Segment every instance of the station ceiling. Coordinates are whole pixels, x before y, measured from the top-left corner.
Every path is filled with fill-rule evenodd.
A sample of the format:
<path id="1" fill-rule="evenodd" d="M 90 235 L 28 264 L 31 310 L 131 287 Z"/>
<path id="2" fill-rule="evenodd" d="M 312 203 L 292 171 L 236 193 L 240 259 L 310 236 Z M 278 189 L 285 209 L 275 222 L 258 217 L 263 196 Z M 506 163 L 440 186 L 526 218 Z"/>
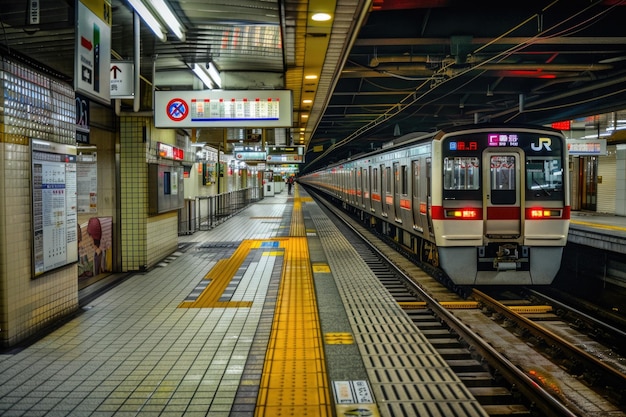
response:
<path id="1" fill-rule="evenodd" d="M 222 74 L 225 89 L 290 89 L 293 93 L 293 122 L 284 144 L 306 145 L 305 171 L 378 147 L 396 137 L 413 132 L 430 132 L 445 126 L 482 122 L 546 123 L 585 118 L 626 108 L 626 0 L 568 0 L 509 2 L 450 0 L 165 0 L 185 27 L 185 41 L 178 40 L 171 31 L 162 42 L 143 23 L 141 27 L 141 73 L 146 85 L 159 89 L 183 90 L 204 88 L 189 70 L 196 63 L 214 62 Z M 40 0 L 41 18 L 38 25 L 27 25 L 27 1 L 0 0 L 0 46 L 4 53 L 18 53 L 43 64 L 68 81 L 73 80 L 74 38 L 74 0 Z M 132 10 L 127 0 L 112 0 L 112 54 L 114 59 L 133 58 Z M 328 22 L 313 22 L 310 17 L 317 12 L 328 12 L 333 18 Z M 314 73 L 318 79 L 304 79 Z"/>

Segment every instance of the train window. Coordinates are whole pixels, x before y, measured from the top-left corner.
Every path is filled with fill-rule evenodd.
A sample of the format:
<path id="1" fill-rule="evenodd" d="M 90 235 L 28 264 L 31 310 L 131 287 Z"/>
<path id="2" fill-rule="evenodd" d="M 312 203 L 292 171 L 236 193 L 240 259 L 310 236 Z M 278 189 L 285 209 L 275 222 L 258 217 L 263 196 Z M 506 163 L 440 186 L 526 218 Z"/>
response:
<path id="1" fill-rule="evenodd" d="M 512 190 L 516 189 L 515 166 L 515 158 L 512 156 L 492 156 L 490 160 L 492 181 L 491 182 L 493 190 Z"/>
<path id="2" fill-rule="evenodd" d="M 446 157 L 444 160 L 444 190 L 478 190 L 480 186 L 479 170 L 480 166 L 478 157 Z"/>
<path id="3" fill-rule="evenodd" d="M 407 166 L 403 164 L 400 168 L 401 172 L 400 174 L 401 182 L 401 194 L 405 195 L 408 194 L 408 173 Z"/>
<path id="4" fill-rule="evenodd" d="M 390 167 L 386 167 L 385 170 L 385 192 L 387 193 L 391 193 L 391 169 Z"/>
<path id="5" fill-rule="evenodd" d="M 372 186 L 372 191 L 377 192 L 379 191 L 378 174 L 378 168 L 374 168 L 373 171 L 372 178 L 371 176 Z"/>
<path id="6" fill-rule="evenodd" d="M 419 188 L 420 172 L 420 168 L 419 161 L 414 161 L 412 162 L 412 166 L 413 174 L 412 172 L 413 180 L 413 186 L 412 193 L 414 197 L 419 195 Z"/>
<path id="7" fill-rule="evenodd" d="M 497 155 L 490 158 L 491 188 L 491 202 L 494 204 L 516 204 L 516 165 L 514 156 Z"/>
<path id="8" fill-rule="evenodd" d="M 526 160 L 526 180 L 527 196 L 536 199 L 561 199 L 563 190 L 563 169 L 561 163 L 561 159 L 558 157 L 544 156 L 546 157 L 528 157 Z"/>
<path id="9" fill-rule="evenodd" d="M 362 188 L 364 193 L 364 197 L 367 198 L 369 198 L 369 187 L 368 174 L 368 170 L 366 169 L 361 172 L 363 172 L 362 179 Z"/>

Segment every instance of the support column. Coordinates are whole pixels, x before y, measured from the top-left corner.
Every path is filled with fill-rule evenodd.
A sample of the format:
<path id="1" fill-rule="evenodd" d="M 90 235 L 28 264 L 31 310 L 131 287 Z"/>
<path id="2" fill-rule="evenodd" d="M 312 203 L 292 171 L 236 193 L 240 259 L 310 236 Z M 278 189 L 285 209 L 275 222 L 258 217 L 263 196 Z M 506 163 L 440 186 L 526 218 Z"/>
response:
<path id="1" fill-rule="evenodd" d="M 615 183 L 616 189 L 615 214 L 623 216 L 626 216 L 626 144 L 619 144 L 615 146 L 617 151 L 616 156 L 616 179 Z"/>

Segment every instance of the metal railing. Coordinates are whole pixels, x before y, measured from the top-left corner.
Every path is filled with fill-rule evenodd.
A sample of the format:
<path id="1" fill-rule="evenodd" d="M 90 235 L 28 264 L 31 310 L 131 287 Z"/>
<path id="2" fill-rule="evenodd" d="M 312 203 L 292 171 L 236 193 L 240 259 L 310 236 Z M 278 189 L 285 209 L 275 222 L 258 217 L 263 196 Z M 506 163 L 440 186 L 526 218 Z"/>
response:
<path id="1" fill-rule="evenodd" d="M 179 210 L 179 235 L 191 234 L 197 231 L 204 231 L 209 230 L 229 218 L 236 214 L 252 203 L 258 201 L 263 198 L 263 191 L 261 187 L 253 187 L 211 196 L 199 196 L 192 200 L 191 199 L 185 200 L 185 207 Z"/>

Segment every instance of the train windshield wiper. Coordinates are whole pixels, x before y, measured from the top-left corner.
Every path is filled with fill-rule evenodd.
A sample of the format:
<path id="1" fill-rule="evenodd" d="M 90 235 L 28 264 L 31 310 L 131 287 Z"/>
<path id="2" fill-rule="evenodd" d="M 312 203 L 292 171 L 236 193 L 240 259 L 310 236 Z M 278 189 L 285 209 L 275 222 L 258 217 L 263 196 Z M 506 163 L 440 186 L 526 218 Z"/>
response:
<path id="1" fill-rule="evenodd" d="M 538 186 L 541 191 L 543 191 L 546 196 L 551 196 L 551 193 L 533 177 L 533 182 Z"/>

